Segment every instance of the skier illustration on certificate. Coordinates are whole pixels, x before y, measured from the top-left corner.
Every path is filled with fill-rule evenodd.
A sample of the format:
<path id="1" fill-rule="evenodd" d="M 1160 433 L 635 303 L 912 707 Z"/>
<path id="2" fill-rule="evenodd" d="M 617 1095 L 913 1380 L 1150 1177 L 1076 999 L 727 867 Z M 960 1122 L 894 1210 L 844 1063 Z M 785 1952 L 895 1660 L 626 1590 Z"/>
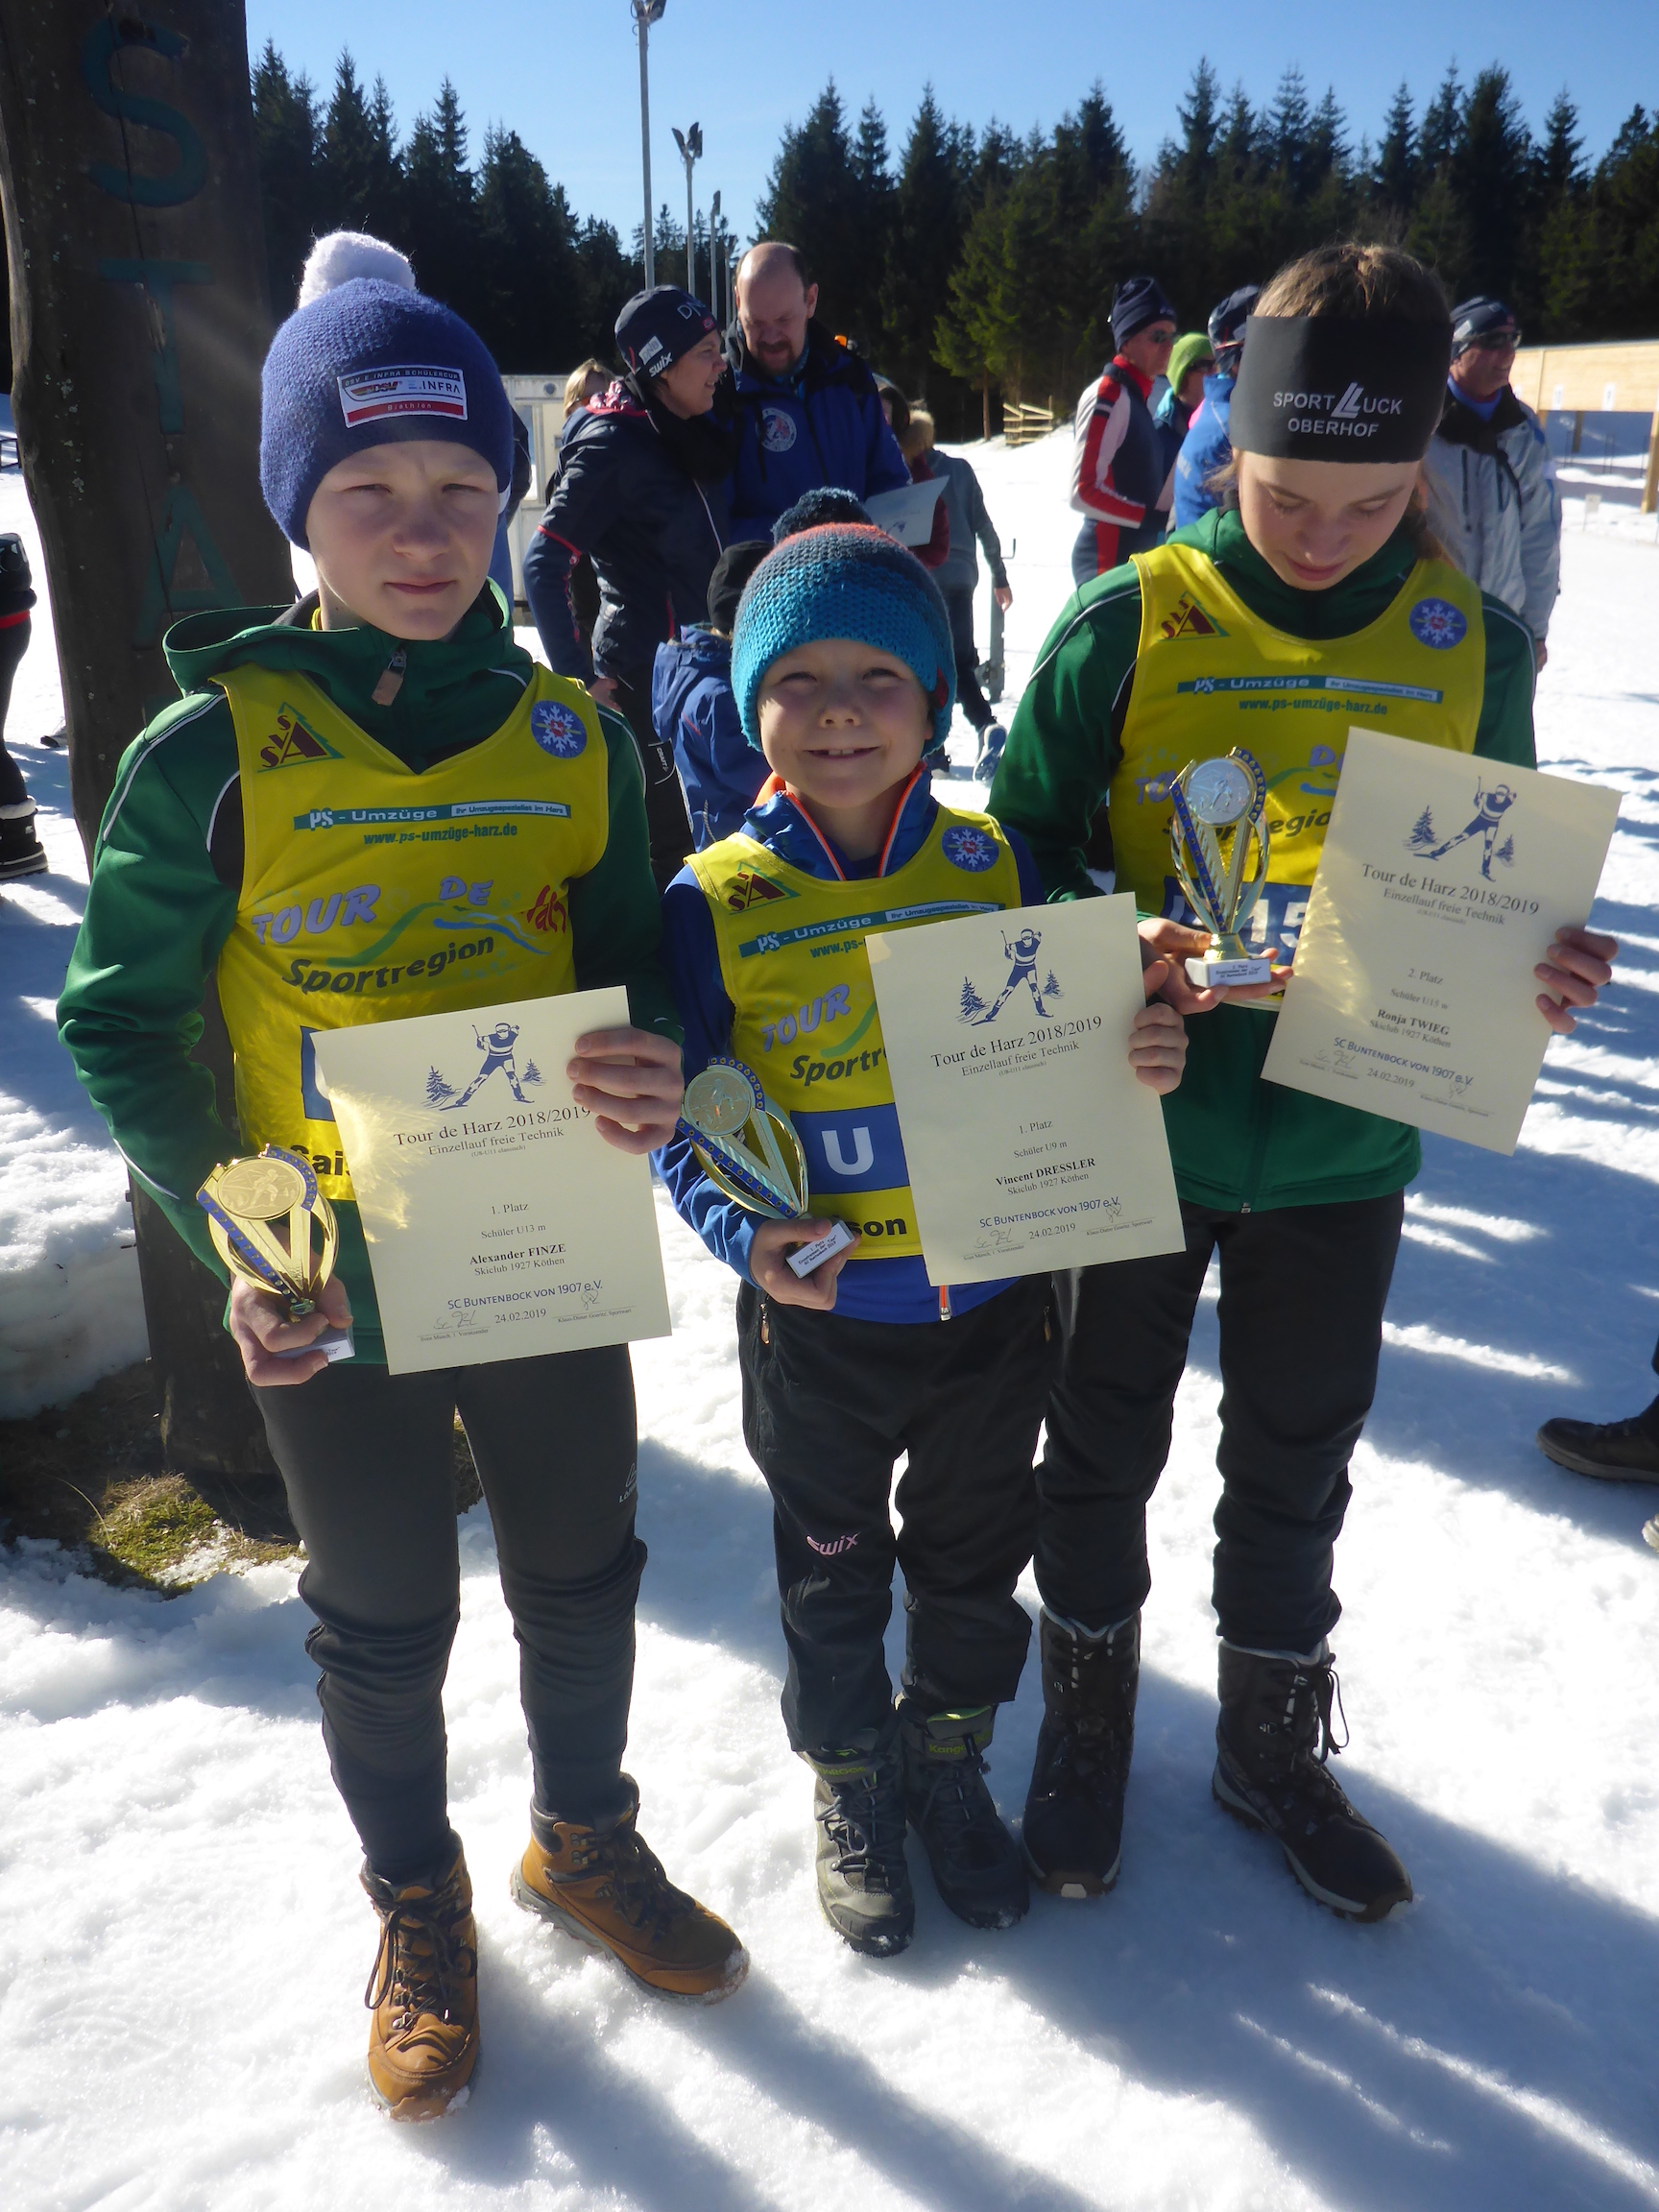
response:
<path id="1" fill-rule="evenodd" d="M 482 1065 L 466 1090 L 454 1102 L 456 1108 L 465 1106 L 498 1068 L 505 1073 L 515 1098 L 520 1103 L 528 1103 L 518 1078 L 515 1057 L 515 1047 L 519 1032 L 518 1025 L 502 1020 L 487 1035 L 475 1027 L 474 1034 L 479 1048 L 485 1055 Z"/>
<path id="2" fill-rule="evenodd" d="M 1477 834 L 1482 834 L 1484 843 L 1480 865 L 1481 875 L 1490 881 L 1494 857 L 1507 865 L 1513 862 L 1512 839 L 1506 839 L 1502 849 L 1497 848 L 1497 834 L 1517 795 L 1511 787 L 1501 783 L 1487 793 L 1479 782 L 1476 795 L 1476 814 L 1461 830 L 1437 843 L 1430 807 L 1426 805 L 1408 839 L 1410 849 L 1424 858 L 1438 860 Z"/>
<path id="3" fill-rule="evenodd" d="M 1044 995 L 1059 996 L 1059 988 L 1051 974 L 1041 985 L 1037 976 L 1037 955 L 1041 943 L 1041 932 L 1027 926 L 1011 941 L 1004 935 L 1004 954 L 1012 964 L 1007 980 L 989 1008 L 981 1008 L 971 983 L 964 986 L 963 1018 L 979 1026 L 991 1023 L 1022 981 L 1029 986 L 1038 1014 L 1046 1019 L 1050 1015 Z"/>

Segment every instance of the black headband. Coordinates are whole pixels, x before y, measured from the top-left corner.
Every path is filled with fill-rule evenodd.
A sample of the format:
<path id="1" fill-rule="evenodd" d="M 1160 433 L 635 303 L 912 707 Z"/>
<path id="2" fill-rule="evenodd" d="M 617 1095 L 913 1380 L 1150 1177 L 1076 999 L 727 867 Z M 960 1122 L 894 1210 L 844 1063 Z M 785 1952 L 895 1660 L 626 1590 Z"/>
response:
<path id="1" fill-rule="evenodd" d="M 1281 317 L 1251 315 L 1245 326 L 1244 352 L 1231 402 L 1229 436 L 1235 449 L 1275 458 L 1396 463 L 1423 459 L 1441 417 L 1451 359 L 1451 325 L 1390 318 Z"/>

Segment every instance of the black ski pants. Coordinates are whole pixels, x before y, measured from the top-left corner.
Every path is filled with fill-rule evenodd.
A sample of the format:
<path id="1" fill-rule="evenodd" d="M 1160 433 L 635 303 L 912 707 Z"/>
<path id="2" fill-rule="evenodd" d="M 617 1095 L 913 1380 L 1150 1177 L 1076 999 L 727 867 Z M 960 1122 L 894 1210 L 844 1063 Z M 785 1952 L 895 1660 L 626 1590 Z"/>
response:
<path id="1" fill-rule="evenodd" d="M 943 590 L 953 646 L 958 701 L 967 719 L 976 732 L 981 732 L 996 719 L 995 711 L 985 698 L 977 677 L 978 658 L 974 634 L 974 587 L 965 585 L 949 587 Z"/>
<path id="2" fill-rule="evenodd" d="M 1097 1629 L 1121 1621 L 1142 1604 L 1150 1589 L 1144 1513 L 1169 1453 L 1174 1396 L 1185 1366 L 1193 1313 L 1213 1250 L 1220 1256 L 1221 1498 L 1214 1516 L 1214 1600 L 1222 1636 L 1234 1645 L 1310 1652 L 1340 1617 L 1332 1580 L 1334 1548 L 1351 1494 L 1347 1466 L 1374 1397 L 1385 1304 L 1403 1219 L 1403 1191 L 1366 1200 L 1235 1214 L 1184 1204 L 1185 1252 L 1087 1268 L 1057 1279 L 1066 1340 L 1064 1370 L 1048 1408 L 1046 1452 L 1040 1466 L 1036 1577 L 1047 1610 Z"/>
<path id="3" fill-rule="evenodd" d="M 5 730 L 13 680 L 32 637 L 32 617 L 26 611 L 8 619 L 0 619 L 0 809 L 18 809 L 28 805 L 28 794 L 21 769 L 6 748 Z"/>
<path id="4" fill-rule="evenodd" d="M 644 780 L 646 811 L 652 870 L 660 893 L 665 890 L 695 846 L 672 746 L 659 741 L 652 720 L 652 669 L 647 667 L 614 674 L 617 709 L 624 716 L 633 732 Z"/>
<path id="5" fill-rule="evenodd" d="M 342 1361 L 301 1385 L 254 1391 L 308 1557 L 299 1593 L 317 1620 L 306 1646 L 321 1670 L 319 1694 L 332 1771 L 372 1867 L 386 1880 L 413 1879 L 454 1847 L 447 1818 L 443 1686 L 459 1615 L 459 1568 L 453 1474 L 453 1417 L 459 1409 L 495 1531 L 501 1583 L 520 1648 L 520 1695 L 528 1726 L 537 1807 L 556 1818 L 591 1822 L 621 1811 L 628 1800 L 620 1777 L 633 1677 L 635 1604 L 646 1550 L 635 1537 L 637 1419 L 627 1349 L 613 1347 L 394 1378 L 382 1367 Z"/>
<path id="6" fill-rule="evenodd" d="M 776 1557 L 788 1662 L 781 1707 L 792 1749 L 813 1753 L 836 1750 L 886 1721 L 894 1696 L 882 1651 L 896 1561 L 907 1584 L 905 1685 L 937 1711 L 1003 1703 L 1016 1694 L 1029 1638 L 1030 1619 L 1012 1593 L 1032 1552 L 1036 1507 L 1032 1461 L 1045 1405 L 1059 1366 L 1059 1336 L 1047 1277 L 1022 1280 L 966 1313 L 939 1323 L 878 1323 L 777 1305 L 745 1284 L 737 1303 L 745 1440 L 772 1493 Z M 895 1536 L 888 1506 L 895 1465 L 904 1452 L 909 1461 L 896 1492 L 902 1529 Z"/>

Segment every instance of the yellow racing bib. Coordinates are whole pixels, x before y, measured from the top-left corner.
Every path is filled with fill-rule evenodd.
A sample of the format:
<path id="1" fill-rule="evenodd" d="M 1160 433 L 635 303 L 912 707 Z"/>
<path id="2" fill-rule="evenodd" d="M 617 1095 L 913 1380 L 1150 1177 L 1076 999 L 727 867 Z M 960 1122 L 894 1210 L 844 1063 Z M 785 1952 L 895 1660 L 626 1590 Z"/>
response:
<path id="1" fill-rule="evenodd" d="M 1021 905 L 1018 862 L 999 827 L 989 817 L 940 808 L 921 850 L 896 873 L 877 878 L 824 880 L 793 866 L 741 831 L 692 855 L 689 862 L 709 904 L 725 990 L 734 1008 L 732 1052 L 757 1072 L 769 1096 L 788 1114 L 804 1143 L 813 1213 L 846 1221 L 864 1235 L 859 1258 L 917 1256 L 921 1247 L 865 941 L 868 933 Z"/>
<path id="2" fill-rule="evenodd" d="M 1195 547 L 1171 543 L 1133 557 L 1142 582 L 1142 630 L 1119 764 L 1108 791 L 1118 889 L 1132 890 L 1142 910 L 1193 921 L 1169 864 L 1170 782 L 1184 764 L 1244 747 L 1265 771 L 1271 852 L 1268 883 L 1245 933 L 1249 948 L 1292 955 L 1305 914 L 1351 724 L 1466 753 L 1475 747 L 1484 685 L 1484 629 L 1479 589 L 1443 561 L 1418 561 L 1383 615 L 1358 633 L 1328 640 L 1306 640 L 1274 629 L 1251 612 L 1209 557 Z"/>
<path id="3" fill-rule="evenodd" d="M 303 675 L 249 666 L 215 677 L 231 707 L 238 750 L 246 854 L 236 922 L 218 962 L 218 992 L 235 1055 L 237 1107 L 246 1149 L 273 1142 L 309 1156 L 326 1196 L 352 1197 L 332 1110 L 319 1083 L 313 1038 L 325 1029 L 564 993 L 575 987 L 567 886 L 600 860 L 608 840 L 608 753 L 595 708 L 583 688 L 540 667 L 510 717 L 485 740 L 418 775 L 374 741 Z"/>

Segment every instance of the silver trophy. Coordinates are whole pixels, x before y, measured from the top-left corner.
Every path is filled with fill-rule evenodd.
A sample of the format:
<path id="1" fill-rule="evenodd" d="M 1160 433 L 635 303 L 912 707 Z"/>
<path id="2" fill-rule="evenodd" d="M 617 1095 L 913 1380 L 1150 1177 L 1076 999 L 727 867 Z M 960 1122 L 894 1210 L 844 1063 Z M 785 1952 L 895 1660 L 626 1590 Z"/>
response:
<path id="1" fill-rule="evenodd" d="M 1174 809 L 1170 825 L 1171 852 L 1176 878 L 1200 924 L 1210 929 L 1212 941 L 1207 952 L 1186 961 L 1188 979 L 1202 989 L 1270 981 L 1271 959 L 1247 951 L 1240 935 L 1267 882 L 1270 833 L 1262 819 L 1266 789 L 1264 774 L 1251 755 L 1238 747 L 1227 756 L 1188 763 L 1173 780 L 1170 794 Z"/>

